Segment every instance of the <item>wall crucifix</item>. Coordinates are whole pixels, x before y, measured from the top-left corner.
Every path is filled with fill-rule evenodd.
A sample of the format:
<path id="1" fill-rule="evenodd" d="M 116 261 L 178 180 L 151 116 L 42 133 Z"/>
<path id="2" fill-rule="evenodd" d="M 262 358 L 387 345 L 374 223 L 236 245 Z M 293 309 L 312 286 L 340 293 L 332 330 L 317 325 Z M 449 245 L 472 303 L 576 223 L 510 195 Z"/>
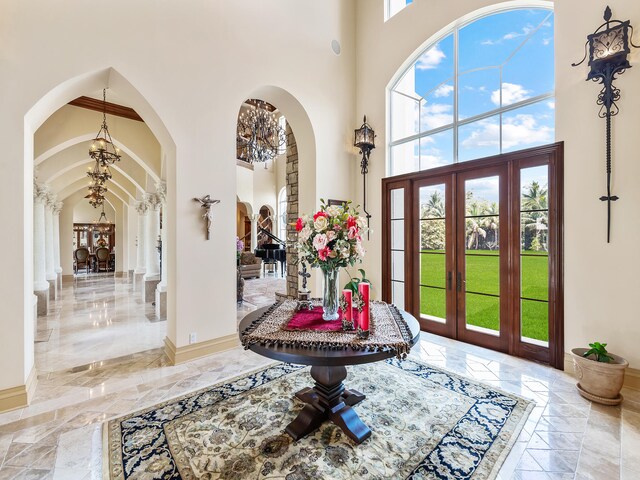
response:
<path id="1" fill-rule="evenodd" d="M 192 200 L 199 202 L 204 212 L 202 216 L 206 223 L 206 240 L 209 240 L 211 231 L 213 215 L 211 208 L 214 204 L 220 203 L 220 200 L 211 199 L 209 194 L 205 196 L 200 198 L 195 198 Z"/>

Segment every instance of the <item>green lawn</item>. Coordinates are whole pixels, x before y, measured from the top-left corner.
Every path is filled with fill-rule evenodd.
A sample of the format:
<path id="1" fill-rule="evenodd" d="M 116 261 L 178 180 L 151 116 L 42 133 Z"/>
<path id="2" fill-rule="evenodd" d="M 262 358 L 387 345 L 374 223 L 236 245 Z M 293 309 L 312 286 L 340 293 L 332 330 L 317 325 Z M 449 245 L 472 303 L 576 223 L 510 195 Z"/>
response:
<path id="1" fill-rule="evenodd" d="M 488 251 L 468 250 L 466 258 L 466 315 L 468 324 L 495 330 L 499 329 L 499 297 L 486 295 L 499 295 L 499 259 L 497 251 Z M 526 337 L 548 342 L 548 261 L 547 254 L 543 252 L 527 252 L 528 256 L 522 256 L 521 301 L 522 335 Z M 431 287 L 446 287 L 445 252 L 431 250 L 421 255 L 421 313 L 443 318 L 445 317 L 445 290 Z"/>

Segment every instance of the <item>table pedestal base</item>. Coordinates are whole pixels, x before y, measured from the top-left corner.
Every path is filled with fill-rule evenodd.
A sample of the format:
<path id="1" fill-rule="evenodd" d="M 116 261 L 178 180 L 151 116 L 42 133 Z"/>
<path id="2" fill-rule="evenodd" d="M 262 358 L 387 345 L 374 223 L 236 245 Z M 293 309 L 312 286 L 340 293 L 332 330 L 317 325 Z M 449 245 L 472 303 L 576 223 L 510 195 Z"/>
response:
<path id="1" fill-rule="evenodd" d="M 347 376 L 346 366 L 311 366 L 311 376 L 316 382 L 314 387 L 304 389 L 296 393 L 296 397 L 307 404 L 296 418 L 286 428 L 286 432 L 296 441 L 317 429 L 326 420 L 330 420 L 341 428 L 348 437 L 358 444 L 364 441 L 371 435 L 371 431 L 360 419 L 355 411 L 351 407 L 365 399 L 365 395 L 353 390 L 346 390 L 342 382 Z"/>

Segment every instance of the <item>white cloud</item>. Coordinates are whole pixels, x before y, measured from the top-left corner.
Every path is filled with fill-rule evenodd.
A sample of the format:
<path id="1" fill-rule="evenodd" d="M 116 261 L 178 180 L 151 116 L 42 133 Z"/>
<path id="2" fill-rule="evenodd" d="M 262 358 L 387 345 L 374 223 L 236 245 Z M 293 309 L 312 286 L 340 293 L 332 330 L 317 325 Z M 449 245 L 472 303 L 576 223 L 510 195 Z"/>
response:
<path id="1" fill-rule="evenodd" d="M 447 97 L 453 92 L 454 88 L 453 86 L 448 84 L 446 84 L 439 86 L 434 92 L 434 96 L 438 98 L 443 97 Z"/>
<path id="2" fill-rule="evenodd" d="M 552 110 L 555 110 L 555 101 L 550 101 L 546 103 L 547 107 Z"/>
<path id="3" fill-rule="evenodd" d="M 502 104 L 507 105 L 515 103 L 529 98 L 531 91 L 525 89 L 522 85 L 504 82 L 502 85 Z M 496 106 L 500 106 L 500 90 L 493 90 L 491 96 L 491 100 Z"/>
<path id="4" fill-rule="evenodd" d="M 504 35 L 500 38 L 496 40 L 488 39 L 481 42 L 482 45 L 494 45 L 502 43 L 504 41 L 512 40 L 520 37 L 527 36 L 535 30 L 535 27 L 531 25 L 525 25 L 520 32 L 510 32 Z"/>
<path id="5" fill-rule="evenodd" d="M 446 57 L 445 53 L 440 49 L 438 44 L 423 54 L 416 63 L 415 69 L 421 70 L 436 69 L 439 65 Z"/>
<path id="6" fill-rule="evenodd" d="M 453 123 L 453 109 L 452 105 L 436 103 L 432 104 L 426 104 L 422 106 L 420 119 L 422 128 L 421 127 L 422 132 Z"/>
<path id="7" fill-rule="evenodd" d="M 552 41 L 552 39 L 550 38 L 544 38 L 542 42 L 544 46 L 548 46 Z"/>
<path id="8" fill-rule="evenodd" d="M 537 120 L 533 115 L 527 114 L 520 114 L 505 119 L 502 126 L 502 141 L 504 149 L 511 149 L 515 147 L 523 147 L 528 145 L 550 143 L 553 139 L 553 130 L 550 126 L 539 125 Z M 472 131 L 470 135 L 461 142 L 462 147 L 469 149 L 476 148 L 494 147 L 499 145 L 500 139 L 500 131 L 498 122 L 494 120 L 486 120 L 479 122 L 478 128 Z"/>

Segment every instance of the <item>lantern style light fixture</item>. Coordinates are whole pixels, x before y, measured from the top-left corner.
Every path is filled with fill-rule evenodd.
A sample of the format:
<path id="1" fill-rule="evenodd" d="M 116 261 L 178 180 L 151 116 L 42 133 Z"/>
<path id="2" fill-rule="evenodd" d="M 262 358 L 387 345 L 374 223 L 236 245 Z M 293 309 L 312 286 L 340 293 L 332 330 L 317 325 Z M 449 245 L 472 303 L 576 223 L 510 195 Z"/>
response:
<path id="1" fill-rule="evenodd" d="M 582 64 L 588 58 L 588 64 L 590 68 L 586 81 L 590 80 L 603 85 L 598 95 L 596 104 L 600 106 L 599 117 L 606 119 L 606 160 L 607 194 L 598 198 L 607 202 L 607 243 L 610 243 L 611 209 L 611 202 L 620 199 L 611 193 L 611 166 L 612 162 L 611 145 L 612 126 L 611 118 L 619 113 L 619 108 L 616 103 L 620 100 L 620 89 L 612 85 L 617 75 L 624 73 L 626 69 L 631 68 L 628 57 L 631 51 L 631 46 L 638 48 L 632 41 L 633 29 L 629 21 L 612 20 L 612 11 L 608 5 L 604 13 L 605 23 L 598 27 L 594 33 L 588 35 L 585 45 L 585 55 L 580 62 L 571 64 L 575 67 Z"/>
<path id="2" fill-rule="evenodd" d="M 363 208 L 367 221 L 367 226 L 369 226 L 371 216 L 367 210 L 366 205 L 367 196 L 366 195 L 366 188 L 367 184 L 366 180 L 366 176 L 368 172 L 369 161 L 371 150 L 375 148 L 375 133 L 371 126 L 367 122 L 365 114 L 362 126 L 354 131 L 354 146 L 360 149 L 360 153 L 362 157 L 360 165 L 361 167 L 361 173 L 363 176 Z M 367 233 L 368 238 L 369 240 L 369 233 Z"/>
<path id="3" fill-rule="evenodd" d="M 107 167 L 120 160 L 121 157 L 119 149 L 115 146 L 110 135 L 106 121 L 106 89 L 103 89 L 103 122 L 90 148 L 89 153 L 90 157 L 98 162 L 101 167 Z"/>
<path id="4" fill-rule="evenodd" d="M 102 209 L 101 213 L 99 217 L 95 222 L 97 224 L 103 223 L 102 221 L 104 218 L 104 223 L 111 223 L 107 218 L 106 214 L 104 210 L 104 201 L 101 205 Z"/>
<path id="5" fill-rule="evenodd" d="M 263 100 L 252 99 L 247 101 L 249 105 L 247 110 L 239 115 L 237 126 L 237 143 L 238 159 L 251 163 L 264 163 L 272 160 L 280 153 L 282 148 L 286 143 L 285 131 L 279 124 L 275 114 L 271 111 L 276 109 Z"/>

